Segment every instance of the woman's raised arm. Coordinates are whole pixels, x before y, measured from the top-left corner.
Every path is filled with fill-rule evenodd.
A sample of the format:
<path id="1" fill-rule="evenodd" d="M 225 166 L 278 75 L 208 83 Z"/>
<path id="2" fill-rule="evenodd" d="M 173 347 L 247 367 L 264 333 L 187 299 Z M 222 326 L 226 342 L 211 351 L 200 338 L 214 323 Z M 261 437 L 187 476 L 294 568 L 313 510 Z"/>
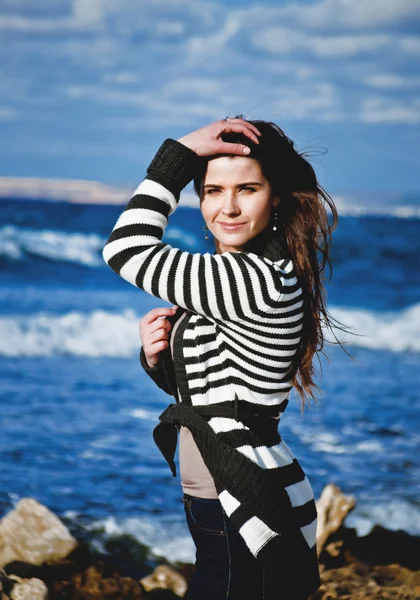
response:
<path id="1" fill-rule="evenodd" d="M 178 141 L 167 139 L 163 143 L 148 168 L 146 177 L 135 191 L 133 196 L 117 221 L 103 251 L 103 259 L 115 272 L 132 284 L 154 296 L 214 320 L 227 321 L 249 320 L 275 310 L 278 305 L 283 286 L 294 286 L 296 282 L 288 276 L 287 268 L 283 272 L 278 265 L 274 266 L 271 262 L 252 253 L 238 252 L 225 252 L 221 254 L 202 254 L 183 251 L 161 241 L 168 222 L 168 217 L 176 210 L 181 191 L 193 177 L 199 156 L 195 151 Z M 287 267 L 287 259 L 283 264 Z"/>

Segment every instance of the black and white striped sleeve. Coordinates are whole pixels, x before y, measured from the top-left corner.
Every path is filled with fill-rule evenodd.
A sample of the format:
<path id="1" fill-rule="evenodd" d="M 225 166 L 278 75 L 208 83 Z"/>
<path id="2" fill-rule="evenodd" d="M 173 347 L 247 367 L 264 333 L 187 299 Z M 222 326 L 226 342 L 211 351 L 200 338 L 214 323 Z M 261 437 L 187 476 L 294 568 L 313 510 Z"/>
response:
<path id="1" fill-rule="evenodd" d="M 161 241 L 168 222 L 168 217 L 176 210 L 181 191 L 193 177 L 198 155 L 182 144 L 172 139 L 166 139 L 148 168 L 146 177 L 135 191 L 133 196 L 118 219 L 103 250 L 103 259 L 115 272 L 132 284 L 152 295 L 213 320 L 228 321 L 240 321 L 254 318 L 277 309 L 284 284 L 291 285 L 291 281 L 268 260 L 253 253 L 239 252 L 226 252 L 219 254 L 185 252 Z"/>

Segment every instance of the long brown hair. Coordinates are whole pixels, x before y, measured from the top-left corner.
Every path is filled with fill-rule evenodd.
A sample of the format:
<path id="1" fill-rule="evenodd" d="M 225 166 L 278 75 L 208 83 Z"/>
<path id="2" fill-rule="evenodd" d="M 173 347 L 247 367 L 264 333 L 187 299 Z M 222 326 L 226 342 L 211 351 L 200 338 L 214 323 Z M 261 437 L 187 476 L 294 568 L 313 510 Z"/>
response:
<path id="1" fill-rule="evenodd" d="M 315 370 L 313 364 L 315 354 L 323 351 L 325 340 L 323 326 L 333 330 L 333 322 L 338 323 L 328 312 L 326 306 L 326 291 L 323 283 L 326 279 L 325 266 L 329 267 L 329 281 L 332 277 L 332 265 L 330 259 L 332 240 L 331 235 L 338 223 L 338 213 L 334 201 L 318 182 L 313 168 L 306 158 L 307 154 L 296 150 L 294 143 L 276 123 L 260 120 L 247 120 L 259 129 L 261 133 L 258 146 L 242 133 L 222 133 L 222 139 L 227 142 L 245 144 L 252 150 L 247 156 L 258 160 L 265 176 L 271 184 L 273 196 L 280 196 L 280 203 L 277 210 L 278 216 L 278 229 L 271 234 L 277 235 L 286 248 L 295 268 L 296 274 L 303 291 L 304 313 L 300 344 L 292 360 L 293 384 L 301 398 L 303 412 L 306 400 L 312 398 L 319 403 L 312 390 L 321 390 L 314 382 Z M 203 168 L 194 177 L 194 186 L 196 193 L 200 196 L 202 183 L 206 174 L 208 158 L 202 161 Z M 332 223 L 329 222 L 326 205 L 331 209 Z M 233 118 L 243 118 L 241 114 Z"/>

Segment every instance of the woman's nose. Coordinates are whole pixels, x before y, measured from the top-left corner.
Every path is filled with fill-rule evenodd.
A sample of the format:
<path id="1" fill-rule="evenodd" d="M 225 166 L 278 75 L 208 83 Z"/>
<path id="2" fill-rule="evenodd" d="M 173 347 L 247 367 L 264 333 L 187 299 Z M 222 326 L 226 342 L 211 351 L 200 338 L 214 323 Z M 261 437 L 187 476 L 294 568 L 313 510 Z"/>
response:
<path id="1" fill-rule="evenodd" d="M 233 192 L 227 192 L 224 197 L 223 201 L 222 212 L 227 214 L 236 213 L 240 212 L 239 209 L 237 202 L 236 194 Z"/>

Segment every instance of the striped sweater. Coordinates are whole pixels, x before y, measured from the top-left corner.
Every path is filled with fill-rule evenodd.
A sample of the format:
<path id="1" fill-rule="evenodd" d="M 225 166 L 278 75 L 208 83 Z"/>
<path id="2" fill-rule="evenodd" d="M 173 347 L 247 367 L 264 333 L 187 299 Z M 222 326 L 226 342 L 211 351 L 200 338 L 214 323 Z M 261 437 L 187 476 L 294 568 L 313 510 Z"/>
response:
<path id="1" fill-rule="evenodd" d="M 168 318 L 174 321 L 187 311 L 176 332 L 173 361 L 165 350 L 159 355 L 165 359 L 152 369 L 147 366 L 143 352 L 140 356 L 143 367 L 162 389 L 176 398 L 178 423 L 188 426 L 214 480 L 220 502 L 252 553 L 278 581 L 279 590 L 288 600 L 305 598 L 318 589 L 320 583 L 316 545 L 317 510 L 311 484 L 292 451 L 277 431 L 278 421 L 271 419 L 277 430 L 249 427 L 244 420 L 218 416 L 204 420 L 197 411 L 201 407 L 239 399 L 257 406 L 275 408 L 281 416 L 287 406 L 292 385 L 291 361 L 298 348 L 303 320 L 303 296 L 290 258 L 278 239 L 259 235 L 241 252 L 206 253 L 202 254 L 183 251 L 161 241 L 170 216 L 177 208 L 181 190 L 192 180 L 199 158 L 193 151 L 175 140 L 166 139 L 149 166 L 146 176 L 119 217 L 103 250 L 104 261 L 125 280 L 150 294 L 180 307 L 175 315 Z M 165 455 L 175 476 L 174 464 Z"/>

